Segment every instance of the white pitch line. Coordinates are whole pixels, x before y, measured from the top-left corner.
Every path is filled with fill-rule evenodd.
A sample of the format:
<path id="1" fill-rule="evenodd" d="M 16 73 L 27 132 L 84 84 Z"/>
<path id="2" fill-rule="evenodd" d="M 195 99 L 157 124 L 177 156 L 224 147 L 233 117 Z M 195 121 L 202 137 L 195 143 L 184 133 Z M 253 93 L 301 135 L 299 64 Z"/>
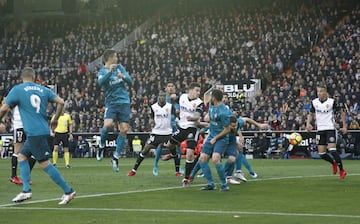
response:
<path id="1" fill-rule="evenodd" d="M 76 196 L 76 198 L 88 198 L 99 197 L 108 196 L 119 195 L 136 193 L 140 193 L 151 192 L 168 190 L 179 189 L 184 188 L 181 186 L 174 186 L 172 187 L 156 188 L 150 189 L 136 190 L 120 192 L 102 193 L 97 194 L 85 195 Z M 311 176 L 298 176 L 278 177 L 268 178 L 260 179 L 262 178 L 256 179 L 248 180 L 248 182 L 259 181 L 270 181 L 288 179 L 296 179 L 311 178 L 328 177 L 333 175 L 313 175 Z M 54 198 L 52 199 L 48 199 L 38 200 L 28 201 L 20 203 L 21 204 L 32 204 L 45 202 L 54 201 L 60 200 L 60 198 Z M 4 207 L 8 207 L 15 206 L 18 204 L 10 203 L 12 204 L 6 204 L 0 205 L 0 209 Z M 197 187 L 205 185 L 203 184 L 194 184 L 189 186 L 190 187 Z M 360 174 L 350 174 L 346 176 L 356 176 L 360 175 Z"/>
<path id="2" fill-rule="evenodd" d="M 265 215 L 288 216 L 298 216 L 321 217 L 360 218 L 360 215 L 349 215 L 327 214 L 298 213 L 267 212 L 255 212 L 233 211 L 220 211 L 198 210 L 171 210 L 149 209 L 137 209 L 115 208 L 58 208 L 60 207 L 55 208 L 25 207 L 16 207 L 17 204 L 12 203 L 10 204 L 6 204 L 0 205 L 0 209 L 29 210 L 56 210 L 60 209 L 65 210 L 84 210 L 88 211 L 92 210 L 101 211 L 118 211 L 141 212 L 170 212 L 177 213 L 175 212 L 192 213 L 214 213 L 225 214 L 260 215 Z M 103 193 L 99 194 L 83 195 L 78 196 L 75 198 L 89 198 L 107 196 L 127 194 L 136 193 L 141 193 L 159 191 L 178 189 L 184 188 L 181 186 L 173 186 L 175 187 L 155 188 L 153 189 L 137 190 L 121 192 Z M 289 179 L 316 178 L 334 176 L 332 175 L 313 175 L 311 176 L 299 176 L 277 177 L 270 178 L 258 179 L 249 180 L 248 182 L 259 181 L 269 181 Z M 54 198 L 52 199 L 47 199 L 32 201 L 24 202 L 20 204 L 32 204 L 59 200 L 59 198 Z M 195 185 L 191 185 L 190 187 L 195 187 L 202 186 L 205 184 L 199 184 Z M 360 174 L 348 174 L 348 176 L 359 176 Z"/>
<path id="3" fill-rule="evenodd" d="M 170 210 L 162 209 L 137 209 L 115 208 L 71 208 L 59 207 L 55 208 L 43 207 L 6 207 L 5 210 L 42 210 L 40 211 L 49 210 L 53 210 L 60 211 L 58 210 L 71 211 L 106 211 L 129 212 L 147 212 L 154 213 L 152 212 L 167 213 L 183 213 L 187 214 L 191 213 L 198 214 L 214 214 L 245 215 L 256 215 L 279 216 L 289 216 L 312 217 L 322 217 L 343 218 L 349 218 L 360 219 L 360 215 L 351 215 L 331 214 L 309 213 L 297 213 L 275 212 L 262 212 L 256 211 L 258 212 L 233 211 L 211 210 L 174 210 L 168 209 Z"/>

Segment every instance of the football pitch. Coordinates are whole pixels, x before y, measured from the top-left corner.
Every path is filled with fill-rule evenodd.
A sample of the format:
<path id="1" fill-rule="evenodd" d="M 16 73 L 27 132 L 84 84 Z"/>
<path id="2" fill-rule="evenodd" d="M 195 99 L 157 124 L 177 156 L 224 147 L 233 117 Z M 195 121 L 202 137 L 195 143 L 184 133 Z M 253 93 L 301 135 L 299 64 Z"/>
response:
<path id="1" fill-rule="evenodd" d="M 58 166 L 65 179 L 77 192 L 77 197 L 66 206 L 57 205 L 62 194 L 61 189 L 50 180 L 45 172 L 36 165 L 32 173 L 32 199 L 20 204 L 15 204 L 10 201 L 22 188 L 9 182 L 10 170 L 10 159 L 0 160 L 0 219 L 2 224 L 47 223 L 55 224 L 60 223 L 100 223 L 104 224 L 119 223 L 169 223 L 173 224 L 194 223 L 254 223 L 258 224 L 267 223 L 315 223 L 319 224 L 346 223 L 360 223 L 360 160 L 345 160 L 344 165 L 348 173 L 347 177 L 343 180 L 332 174 L 331 165 L 321 160 L 288 160 L 266 159 L 249 160 L 259 177 L 253 180 L 244 169 L 248 182 L 237 185 L 230 185 L 230 192 L 220 192 L 219 188 L 213 191 L 199 191 L 206 183 L 205 178 L 197 178 L 187 189 L 181 186 L 182 177 L 175 177 L 173 161 L 159 161 L 159 177 L 152 176 L 152 158 L 146 158 L 141 165 L 136 175 L 132 177 L 126 176 L 135 162 L 135 158 L 120 159 L 120 172 L 116 173 L 112 170 L 110 159 L 106 158 L 100 162 L 95 159 L 71 159 L 72 169 L 66 169 L 63 164 L 63 159 L 59 159 Z M 211 164 L 213 176 L 218 180 L 213 164 Z"/>

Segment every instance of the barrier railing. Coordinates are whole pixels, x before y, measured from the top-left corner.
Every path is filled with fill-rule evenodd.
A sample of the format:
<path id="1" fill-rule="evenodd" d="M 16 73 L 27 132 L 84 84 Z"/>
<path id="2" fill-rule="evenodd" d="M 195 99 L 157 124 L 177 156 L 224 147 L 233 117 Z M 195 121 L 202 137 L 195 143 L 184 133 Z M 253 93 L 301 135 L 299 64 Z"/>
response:
<path id="1" fill-rule="evenodd" d="M 303 139 L 301 143 L 293 148 L 289 153 L 291 158 L 319 158 L 316 151 L 316 147 L 311 147 L 311 144 L 315 144 L 316 132 L 296 131 L 301 134 Z M 255 131 L 242 131 L 245 141 L 245 150 L 249 158 L 265 158 L 261 156 L 267 151 L 267 148 L 263 148 L 258 151 L 254 148 L 253 142 L 255 133 L 261 134 L 261 135 L 265 134 L 266 138 L 270 138 L 272 133 L 277 133 L 277 135 L 283 132 L 285 137 L 286 137 L 295 131 L 261 131 L 263 132 Z M 344 149 L 341 155 L 344 158 L 356 159 L 360 159 L 360 130 L 349 130 L 348 133 L 352 135 L 356 140 L 354 147 L 350 149 L 343 145 L 339 147 Z M 74 133 L 74 138 L 76 139 L 80 135 L 89 143 L 90 149 L 88 157 L 95 157 L 95 151 L 98 146 L 100 139 L 100 133 Z M 138 136 L 142 143 L 142 147 L 146 143 L 149 133 L 145 132 L 132 132 L 128 134 L 127 138 L 128 140 L 125 149 L 123 150 L 124 156 L 129 156 L 133 154 L 133 149 L 131 143 L 134 137 L 134 136 Z M 3 149 L 9 151 L 10 154 L 12 150 L 12 142 L 13 136 L 10 134 L 0 134 L 0 137 L 3 141 Z M 106 142 L 106 149 L 109 151 L 113 151 L 116 146 L 116 142 L 117 134 L 109 133 L 109 138 Z"/>

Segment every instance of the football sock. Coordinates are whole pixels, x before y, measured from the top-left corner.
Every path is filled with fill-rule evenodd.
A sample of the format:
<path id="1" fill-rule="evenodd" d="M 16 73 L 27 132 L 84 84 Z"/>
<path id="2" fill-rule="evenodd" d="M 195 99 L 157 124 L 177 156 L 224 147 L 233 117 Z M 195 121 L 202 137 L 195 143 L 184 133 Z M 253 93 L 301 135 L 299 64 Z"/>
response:
<path id="1" fill-rule="evenodd" d="M 187 179 L 190 175 L 195 165 L 195 161 L 193 159 L 192 161 L 186 160 L 185 169 L 185 178 Z"/>
<path id="2" fill-rule="evenodd" d="M 201 169 L 200 164 L 198 160 L 195 164 L 195 166 L 194 166 L 192 171 L 190 175 L 191 177 L 195 177 L 197 173 L 200 169 L 200 167 Z"/>
<path id="3" fill-rule="evenodd" d="M 17 159 L 17 155 L 15 154 L 12 155 L 11 163 L 12 167 L 11 166 L 11 171 L 12 175 L 11 173 L 11 178 L 15 177 L 16 175 L 17 177 L 17 166 L 18 162 Z"/>
<path id="4" fill-rule="evenodd" d="M 226 178 L 225 174 L 224 167 L 220 161 L 219 163 L 215 164 L 216 169 L 218 174 L 219 179 L 221 183 L 221 185 L 226 185 Z"/>
<path id="5" fill-rule="evenodd" d="M 51 164 L 48 165 L 48 166 L 44 168 L 44 170 L 57 185 L 61 187 L 64 192 L 70 192 L 72 191 L 71 187 L 67 184 L 58 170 Z"/>
<path id="6" fill-rule="evenodd" d="M 101 145 L 105 146 L 106 139 L 108 139 L 108 132 L 106 128 L 104 126 L 101 130 L 101 134 L 100 143 Z"/>
<path id="7" fill-rule="evenodd" d="M 180 155 L 179 160 L 179 165 L 181 162 L 182 151 L 180 146 L 176 146 L 178 156 L 179 155 Z"/>
<path id="8" fill-rule="evenodd" d="M 236 170 L 241 170 L 242 168 L 242 156 L 243 156 L 242 152 L 239 152 L 238 156 L 236 157 L 235 164 Z"/>
<path id="9" fill-rule="evenodd" d="M 211 172 L 208 162 L 208 161 L 204 162 L 199 162 L 199 164 L 205 177 L 206 178 L 209 185 L 214 185 L 214 182 Z"/>
<path id="10" fill-rule="evenodd" d="M 31 191 L 30 186 L 30 168 L 28 160 L 23 160 L 25 161 L 20 161 L 18 162 L 20 170 L 20 174 L 23 182 L 23 192 L 27 192 Z"/>
<path id="11" fill-rule="evenodd" d="M 228 160 L 225 162 L 224 169 L 226 176 L 232 176 L 233 174 L 234 168 L 234 164 L 230 163 L 230 161 Z"/>
<path id="12" fill-rule="evenodd" d="M 179 170 L 183 175 L 186 171 L 184 173 L 184 171 L 181 166 L 182 151 L 181 147 L 179 146 L 177 146 L 177 154 L 180 155 L 179 158 Z M 186 170 L 186 167 L 185 168 Z"/>
<path id="13" fill-rule="evenodd" d="M 29 160 L 30 171 L 31 170 L 32 170 L 36 162 L 36 159 L 31 156 L 28 160 Z"/>
<path id="14" fill-rule="evenodd" d="M 330 152 L 337 164 L 340 170 L 343 170 L 343 166 L 342 161 L 339 155 L 336 150 L 331 150 Z"/>
<path id="15" fill-rule="evenodd" d="M 142 153 L 140 153 L 137 159 L 133 168 L 135 170 L 137 170 L 141 163 L 144 159 L 144 155 L 143 157 Z"/>
<path id="16" fill-rule="evenodd" d="M 160 158 L 162 151 L 161 147 L 157 147 L 155 151 L 154 168 L 155 167 L 159 166 L 158 165 L 158 162 Z"/>
<path id="17" fill-rule="evenodd" d="M 117 158 L 119 158 L 121 154 L 123 148 L 124 148 L 126 141 L 126 136 L 121 136 L 123 135 L 119 134 L 116 140 L 116 149 L 115 154 Z"/>
<path id="18" fill-rule="evenodd" d="M 180 159 L 181 155 L 177 155 L 174 157 L 175 171 L 178 172 L 179 172 L 180 168 Z"/>
<path id="19" fill-rule="evenodd" d="M 240 152 L 241 156 L 242 155 L 240 159 L 241 159 L 241 163 L 244 164 L 244 165 L 248 171 L 250 173 L 254 173 L 254 171 L 248 161 L 246 157 L 243 153 L 244 152 Z M 241 165 L 240 168 L 241 170 Z"/>
<path id="20" fill-rule="evenodd" d="M 66 167 L 68 164 L 69 166 L 70 157 L 70 153 L 68 152 L 64 152 L 64 158 Z"/>
<path id="21" fill-rule="evenodd" d="M 333 158 L 331 158 L 331 156 L 329 154 L 325 153 L 324 154 L 320 154 L 320 156 L 323 160 L 327 161 L 332 164 L 333 162 Z"/>
<path id="22" fill-rule="evenodd" d="M 54 150 L 52 154 L 53 160 L 53 164 L 56 164 L 58 159 L 58 151 L 56 151 Z"/>

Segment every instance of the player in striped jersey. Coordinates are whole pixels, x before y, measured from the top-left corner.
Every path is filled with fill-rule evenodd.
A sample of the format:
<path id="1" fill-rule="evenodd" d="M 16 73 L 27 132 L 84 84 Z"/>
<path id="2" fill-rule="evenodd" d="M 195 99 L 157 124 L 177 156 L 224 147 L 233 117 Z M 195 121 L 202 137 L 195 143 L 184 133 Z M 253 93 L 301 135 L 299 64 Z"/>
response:
<path id="1" fill-rule="evenodd" d="M 337 152 L 336 145 L 336 137 L 335 116 L 338 111 L 340 114 L 342 125 L 341 131 L 345 134 L 347 131 L 347 124 L 345 118 L 345 112 L 340 104 L 336 103 L 334 99 L 329 97 L 326 86 L 321 85 L 317 87 L 317 94 L 318 98 L 312 100 L 312 106 L 309 114 L 307 119 L 306 128 L 309 132 L 313 130 L 312 120 L 315 115 L 316 119 L 317 132 L 316 136 L 318 147 L 318 152 L 321 158 L 328 162 L 332 164 L 333 170 L 333 174 L 337 174 L 338 168 L 340 169 L 339 176 L 340 179 L 344 179 L 347 173 L 343 168 L 343 164 L 341 158 Z M 328 149 L 330 153 L 327 153 L 327 149 Z"/>

